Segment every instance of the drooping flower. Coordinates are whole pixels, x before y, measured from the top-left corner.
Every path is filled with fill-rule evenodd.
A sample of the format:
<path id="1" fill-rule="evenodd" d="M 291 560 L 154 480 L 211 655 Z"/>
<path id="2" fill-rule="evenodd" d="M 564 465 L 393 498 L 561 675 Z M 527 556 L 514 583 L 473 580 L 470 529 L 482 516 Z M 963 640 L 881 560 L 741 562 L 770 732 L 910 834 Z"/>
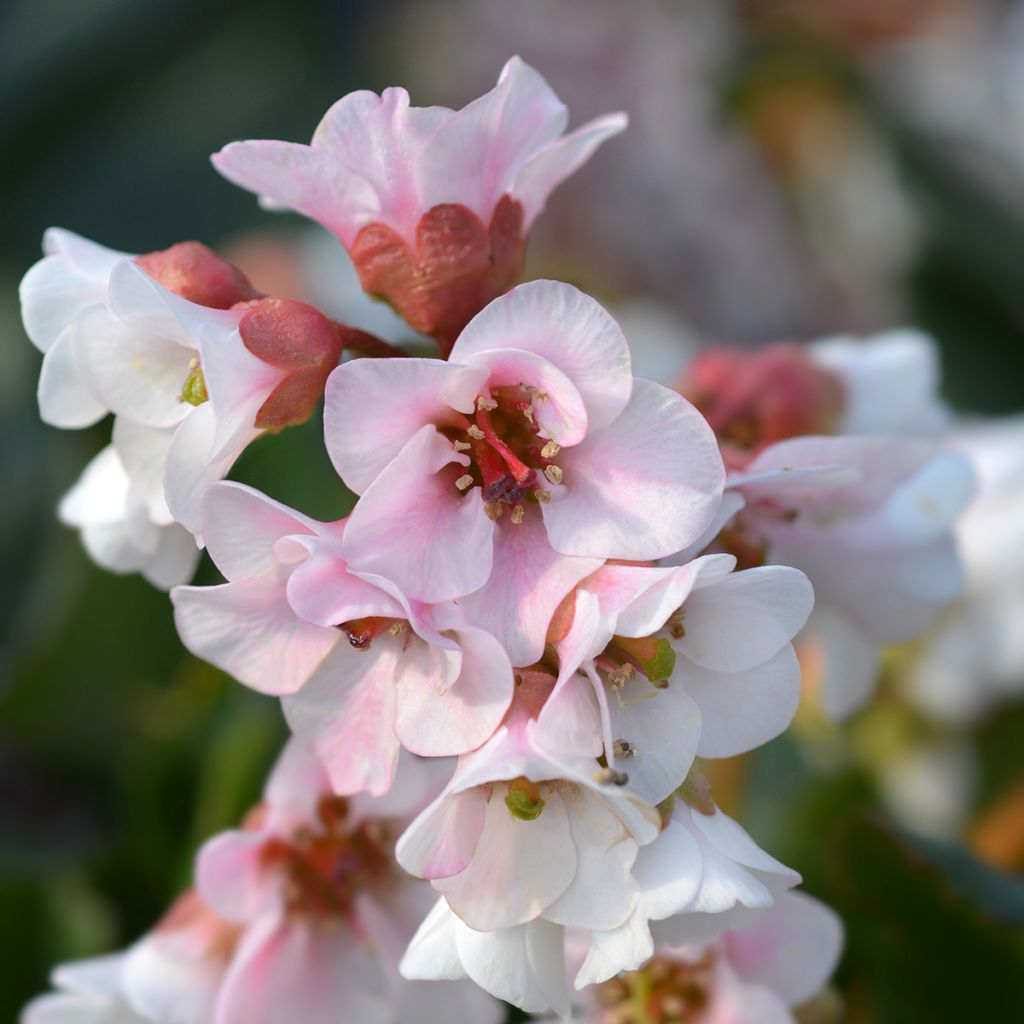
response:
<path id="1" fill-rule="evenodd" d="M 565 135 L 568 111 L 538 73 L 514 56 L 505 66 L 494 89 L 457 112 L 443 107 L 411 108 L 406 90 L 392 87 L 379 96 L 362 90 L 343 97 L 325 114 L 309 146 L 272 140 L 231 143 L 212 158 L 216 168 L 231 181 L 279 205 L 308 215 L 335 233 L 351 255 L 366 291 L 387 299 L 413 327 L 449 346 L 462 328 L 487 303 L 513 286 L 521 276 L 527 231 L 551 192 L 583 164 L 603 141 L 625 129 L 626 116 L 612 113 Z"/>
<path id="2" fill-rule="evenodd" d="M 811 586 L 802 572 L 783 565 L 732 572 L 736 560 L 730 555 L 708 555 L 679 567 L 608 564 L 584 580 L 559 608 L 548 636 L 558 653 L 560 681 L 582 672 L 592 684 L 602 711 L 606 763 L 629 774 L 631 788 L 652 803 L 660 803 L 684 781 L 695 757 L 725 757 L 745 752 L 772 739 L 788 726 L 799 701 L 800 671 L 791 642 L 807 620 L 813 601 Z"/>
<path id="3" fill-rule="evenodd" d="M 57 969 L 54 980 L 60 992 L 37 999 L 26 1010 L 22 1024 L 277 1024 L 291 1020 L 320 1024 L 352 1019 L 371 1024 L 415 1024 L 463 1019 L 495 1024 L 504 1016 L 500 1005 L 470 984 L 456 982 L 427 987 L 402 980 L 395 967 L 431 897 L 428 887 L 401 874 L 393 860 L 394 836 L 436 790 L 432 771 L 411 759 L 403 766 L 402 785 L 382 801 L 362 796 L 347 799 L 333 795 L 325 772 L 308 750 L 293 740 L 284 750 L 267 783 L 263 802 L 250 814 L 243 829 L 211 838 L 198 854 L 195 891 L 186 894 L 155 929 L 123 954 Z"/>
<path id="4" fill-rule="evenodd" d="M 587 1024 L 674 1024 L 683 1020 L 695 1024 L 795 1024 L 794 1011 L 820 995 L 835 967 L 842 949 L 842 926 L 834 912 L 814 898 L 799 892 L 781 893 L 771 907 L 728 915 L 730 928 L 714 941 L 659 947 L 657 955 L 641 969 L 614 977 L 579 994 L 577 1018 Z"/>
<path id="5" fill-rule="evenodd" d="M 667 943 L 678 945 L 716 935 L 729 926 L 737 909 L 769 908 L 778 894 L 799 884 L 800 876 L 761 849 L 740 825 L 715 806 L 705 781 L 696 773 L 680 791 L 687 799 L 673 798 L 664 826 L 657 839 L 640 850 L 633 871 L 640 894 L 629 917 L 615 929 L 591 932 L 586 943 L 575 939 L 586 951 L 575 979 L 577 989 L 612 978 L 621 971 L 638 969 L 650 960 L 658 946 Z"/>
<path id="6" fill-rule="evenodd" d="M 135 257 L 102 246 L 66 230 L 51 227 L 43 238 L 44 257 L 25 274 L 19 289 L 24 325 L 29 338 L 44 355 L 39 385 L 40 414 L 45 422 L 68 429 L 88 426 L 102 418 L 111 407 L 96 395 L 86 375 L 82 356 L 75 351 L 73 329 L 80 315 L 93 306 L 109 305 L 111 272 L 124 260 L 131 260 L 168 290 L 198 305 L 219 309 L 260 297 L 240 271 L 197 242 L 183 242 L 164 250 Z"/>
<path id="7" fill-rule="evenodd" d="M 460 754 L 484 743 L 499 724 L 513 696 L 512 666 L 498 642 L 486 632 L 469 624 L 453 604 L 430 606 L 410 600 L 386 578 L 352 571 L 341 554 L 348 522 L 322 523 L 304 516 L 240 484 L 221 482 L 209 487 L 201 526 L 209 553 L 228 581 L 217 587 L 176 587 L 172 594 L 179 633 L 189 649 L 259 691 L 281 696 L 285 713 L 294 731 L 315 747 L 338 793 L 386 792 L 392 780 L 401 744 L 420 755 L 437 756 Z"/>
<path id="8" fill-rule="evenodd" d="M 729 482 L 745 501 L 745 507 L 720 536 L 728 547 L 746 556 L 801 568 L 814 583 L 817 602 L 811 625 L 824 647 L 827 663 L 824 699 L 828 713 L 841 717 L 865 701 L 877 672 L 877 650 L 883 645 L 908 641 L 921 634 L 941 609 L 957 597 L 965 581 L 953 533 L 954 525 L 973 496 L 974 480 L 969 462 L 957 453 L 923 440 L 864 437 L 805 437 L 774 444 L 751 462 L 746 473 Z"/>
<path id="9" fill-rule="evenodd" d="M 618 871 L 627 870 L 626 882 L 594 871 L 630 840 L 590 830 L 589 844 L 572 857 L 569 843 L 558 844 L 548 835 L 534 845 L 526 831 L 520 844 L 498 844 L 487 849 L 494 880 L 510 879 L 529 886 L 534 898 L 535 913 L 519 913 L 514 922 L 485 931 L 465 915 L 449 889 L 434 883 L 444 894 L 420 927 L 400 965 L 404 976 L 414 978 L 471 979 L 493 994 L 529 1012 L 567 1014 L 570 1004 L 567 973 L 571 963 L 577 989 L 643 966 L 654 954 L 655 942 L 690 942 L 695 935 L 714 937 L 730 926 L 738 908 L 771 906 L 776 894 L 799 883 L 799 876 L 762 851 L 740 827 L 705 798 L 699 811 L 678 802 L 657 837 L 636 847 L 631 844 Z M 463 804 L 450 803 L 445 812 L 446 839 L 436 839 L 434 851 L 451 866 L 467 855 L 460 847 L 475 825 L 473 803 L 462 791 Z M 584 870 L 567 891 L 574 896 L 571 914 L 557 902 L 548 911 L 535 912 L 543 903 L 539 886 L 548 884 L 582 853 Z M 526 810 L 551 793 L 541 784 L 533 794 L 519 782 L 510 809 Z M 493 826 L 499 790 L 486 791 L 485 829 Z M 511 906 L 515 898 L 508 885 L 490 898 Z M 602 930 L 597 921 L 621 916 L 621 924 Z M 536 819 L 528 819 L 521 825 L 524 830 L 548 813 L 545 801 Z M 519 867 L 514 875 L 504 873 L 501 862 Z M 399 859 L 408 840 L 408 832 L 399 843 Z M 491 840 L 503 837 L 495 828 Z"/>
<path id="10" fill-rule="evenodd" d="M 543 647 L 543 615 L 526 622 L 523 610 L 537 578 L 557 581 L 544 599 L 550 612 L 571 586 L 606 558 L 649 559 L 671 554 L 694 540 L 710 522 L 720 500 L 724 471 L 712 433 L 693 407 L 665 387 L 631 378 L 627 344 L 614 320 L 593 300 L 566 284 L 540 281 L 522 285 L 491 303 L 461 334 L 447 363 L 424 359 L 361 360 L 339 367 L 328 381 L 325 414 L 326 444 L 339 475 L 361 498 L 350 519 L 343 549 L 353 567 L 393 578 L 410 597 L 435 601 L 475 594 L 470 600 L 477 612 L 487 607 L 515 664 L 531 664 Z"/>
<path id="11" fill-rule="evenodd" d="M 105 448 L 88 464 L 81 477 L 61 500 L 57 513 L 62 522 L 78 529 L 87 552 L 99 566 L 116 573 L 140 573 L 155 586 L 165 589 L 187 581 L 194 573 L 200 553 L 191 534 L 172 520 L 163 500 L 162 485 L 155 497 L 146 489 L 144 480 L 132 479 L 114 445 Z"/>

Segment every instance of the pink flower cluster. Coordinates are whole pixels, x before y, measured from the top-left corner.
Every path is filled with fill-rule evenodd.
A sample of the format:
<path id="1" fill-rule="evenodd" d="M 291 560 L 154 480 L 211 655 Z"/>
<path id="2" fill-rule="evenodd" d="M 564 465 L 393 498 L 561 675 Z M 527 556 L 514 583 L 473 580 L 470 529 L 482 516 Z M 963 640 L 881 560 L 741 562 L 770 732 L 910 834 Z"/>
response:
<path id="1" fill-rule="evenodd" d="M 813 582 L 827 612 L 879 644 L 912 635 L 955 593 L 958 576 L 950 529 L 971 490 L 962 462 L 926 441 L 877 439 L 855 405 L 874 402 L 868 371 L 844 379 L 845 343 L 770 351 L 758 361 L 723 349 L 698 361 L 681 393 L 632 375 L 629 346 L 617 323 L 594 298 L 555 280 L 520 283 L 526 232 L 550 193 L 626 122 L 613 114 L 565 135 L 566 110 L 537 72 L 513 58 L 491 92 L 460 110 L 411 107 L 403 89 L 348 95 L 329 110 L 309 146 L 270 141 L 235 142 L 213 158 L 225 177 L 326 225 L 349 251 L 364 286 L 437 341 L 443 358 L 408 357 L 295 301 L 259 295 L 240 272 L 195 242 L 133 259 L 56 230 L 21 288 L 27 332 L 44 354 L 39 397 L 44 420 L 82 428 L 114 412 L 113 439 L 60 506 L 99 563 L 170 586 L 187 582 L 203 545 L 226 582 L 170 590 L 183 644 L 251 688 L 278 697 L 294 737 L 267 785 L 266 799 L 241 830 L 212 839 L 199 854 L 195 890 L 146 938 L 116 958 L 57 970 L 57 992 L 30 1007 L 25 1024 L 94 1020 L 202 1022 L 491 1020 L 498 1005 L 469 984 L 536 1014 L 589 1006 L 597 1021 L 641 972 L 671 1000 L 700 987 L 707 1022 L 779 1020 L 826 982 L 840 947 L 839 925 L 817 905 L 782 894 L 800 881 L 715 805 L 697 759 L 732 757 L 785 731 L 801 696 L 794 642 L 812 616 Z M 308 418 L 323 395 L 325 446 L 340 479 L 359 497 L 347 518 L 323 523 L 223 476 L 250 441 Z M 819 935 L 806 972 L 786 963 L 795 936 Z M 445 982 L 427 1000 L 404 978 Z"/>

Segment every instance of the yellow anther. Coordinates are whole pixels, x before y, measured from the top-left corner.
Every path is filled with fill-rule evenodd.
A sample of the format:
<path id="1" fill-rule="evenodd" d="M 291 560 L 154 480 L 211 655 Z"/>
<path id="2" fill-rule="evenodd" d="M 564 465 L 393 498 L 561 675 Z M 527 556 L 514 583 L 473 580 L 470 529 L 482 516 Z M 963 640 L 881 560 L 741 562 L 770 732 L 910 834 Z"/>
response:
<path id="1" fill-rule="evenodd" d="M 470 474 L 464 474 L 457 479 L 455 485 L 461 491 L 465 491 L 474 484 L 474 477 Z"/>
<path id="2" fill-rule="evenodd" d="M 548 459 L 554 458 L 560 451 L 560 445 L 554 441 L 548 441 L 541 450 L 541 454 L 543 458 Z"/>
<path id="3" fill-rule="evenodd" d="M 560 467 L 553 465 L 549 465 L 544 468 L 544 475 L 551 483 L 557 485 L 562 483 L 563 477 L 563 472 Z"/>

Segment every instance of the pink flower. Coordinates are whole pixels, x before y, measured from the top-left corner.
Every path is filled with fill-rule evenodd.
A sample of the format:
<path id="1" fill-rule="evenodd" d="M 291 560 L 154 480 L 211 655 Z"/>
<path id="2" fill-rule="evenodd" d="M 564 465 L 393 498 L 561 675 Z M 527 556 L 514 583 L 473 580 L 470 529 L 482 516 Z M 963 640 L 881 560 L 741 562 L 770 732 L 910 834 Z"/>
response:
<path id="1" fill-rule="evenodd" d="M 417 818 L 400 839 L 396 852 L 399 863 L 414 875 L 429 878 L 445 902 L 423 924 L 401 968 L 407 977 L 470 977 L 493 993 L 530 1011 L 567 1007 L 563 969 L 552 962 L 538 968 L 529 949 L 536 940 L 560 966 L 563 926 L 605 930 L 616 927 L 631 914 L 639 893 L 630 872 L 640 846 L 656 838 L 659 820 L 655 809 L 633 795 L 616 775 L 598 764 L 599 726 L 594 698 L 582 680 L 572 679 L 549 697 L 556 680 L 542 672 L 520 673 L 517 697 L 506 721 L 482 748 L 460 758 L 456 772 L 441 796 Z M 446 923 L 449 911 L 473 949 L 457 974 L 446 973 L 458 935 Z M 558 982 L 539 996 L 524 979 L 537 968 Z M 435 927 L 443 929 L 445 939 L 429 938 Z"/>
<path id="2" fill-rule="evenodd" d="M 878 646 L 909 641 L 924 631 L 937 613 L 961 592 L 964 578 L 953 535 L 954 524 L 973 496 L 974 482 L 970 463 L 961 455 L 921 440 L 865 437 L 807 437 L 784 441 L 767 449 L 750 464 L 746 473 L 729 482 L 747 503 L 720 538 L 735 551 L 756 552 L 767 561 L 799 567 L 813 580 L 818 604 L 811 624 L 830 653 L 824 704 L 833 715 L 847 714 L 864 701 L 875 678 Z"/>
<path id="3" fill-rule="evenodd" d="M 620 1019 L 619 1010 L 634 1003 L 640 991 L 652 1020 L 691 1020 L 696 1024 L 796 1024 L 793 1011 L 821 993 L 837 963 L 842 948 L 842 923 L 827 906 L 801 892 L 782 893 L 771 907 L 734 914 L 728 930 L 715 941 L 660 947 L 657 956 L 641 969 L 608 980 L 596 988 L 585 990 L 580 1001 L 581 1019 L 589 1024 L 609 1024 Z"/>
<path id="4" fill-rule="evenodd" d="M 567 1014 L 570 1003 L 567 981 L 566 926 L 578 972 L 574 981 L 577 989 L 643 966 L 655 952 L 652 924 L 661 943 L 697 933 L 714 937 L 735 922 L 738 908 L 771 907 L 775 894 L 798 883 L 800 877 L 762 851 L 742 829 L 704 797 L 700 811 L 679 802 L 653 842 L 644 834 L 640 845 L 629 844 L 617 877 L 594 870 L 630 840 L 591 829 L 586 833 L 588 845 L 574 851 L 568 842 L 557 843 L 548 835 L 509 841 L 508 828 L 495 828 L 501 786 L 485 791 L 486 812 L 473 807 L 480 799 L 461 791 L 462 804 L 449 800 L 435 850 L 453 866 L 465 855 L 465 841 L 481 816 L 485 819 L 479 845 L 486 844 L 490 874 L 500 892 L 490 892 L 490 904 L 503 898 L 506 908 L 514 905 L 519 887 L 526 887 L 533 901 L 533 916 L 524 912 L 500 927 L 485 930 L 452 899 L 452 888 L 433 884 L 445 894 L 418 929 L 400 966 L 405 978 L 469 978 L 489 992 L 529 1012 Z M 568 891 L 574 898 L 571 914 L 558 902 L 538 913 L 546 897 L 542 891 L 575 860 L 581 866 Z M 428 809 L 399 842 L 399 859 L 406 864 L 410 846 L 421 846 L 414 830 L 432 814 Z M 622 917 L 618 926 L 602 930 L 598 920 Z M 527 830 L 548 813 L 546 802 L 536 819 L 520 823 Z M 562 801 L 573 811 L 569 790 L 562 785 Z M 539 797 L 550 794 L 541 783 Z"/>
<path id="5" fill-rule="evenodd" d="M 570 587 L 606 558 L 647 559 L 668 555 L 693 541 L 711 521 L 720 499 L 724 471 L 712 433 L 694 408 L 666 388 L 631 377 L 627 344 L 614 320 L 593 300 L 566 284 L 538 281 L 522 285 L 491 303 L 461 334 L 447 363 L 424 359 L 361 360 L 339 367 L 328 381 L 324 423 L 328 449 L 338 473 L 361 498 L 351 516 L 343 548 L 354 568 L 387 576 L 415 599 L 438 601 L 477 593 L 465 603 L 470 614 L 484 614 L 516 664 L 531 664 L 542 651 L 545 614 L 532 615 L 524 609 L 538 594 L 548 616 Z"/>
<path id="6" fill-rule="evenodd" d="M 517 57 L 507 62 L 494 89 L 457 112 L 443 107 L 411 108 L 405 89 L 389 88 L 381 96 L 361 90 L 341 98 L 324 116 L 309 146 L 277 141 L 249 141 L 230 144 L 212 158 L 216 168 L 231 181 L 279 205 L 306 214 L 337 234 L 351 255 L 367 292 L 385 297 L 414 328 L 449 344 L 474 314 L 520 279 L 527 231 L 551 192 L 580 167 L 603 141 L 626 128 L 624 114 L 606 115 L 566 135 L 567 110 L 540 75 Z"/>
<path id="7" fill-rule="evenodd" d="M 783 565 L 732 572 L 736 560 L 727 555 L 708 555 L 676 568 L 608 564 L 584 580 L 560 608 L 548 637 L 558 651 L 561 681 L 581 672 L 591 683 L 602 711 L 606 763 L 628 774 L 631 788 L 649 802 L 660 803 L 684 781 L 695 757 L 727 757 L 752 749 L 780 734 L 791 721 L 799 699 L 801 673 L 790 641 L 805 624 L 814 600 L 810 585 L 803 573 Z"/>
<path id="8" fill-rule="evenodd" d="M 429 606 L 409 600 L 387 578 L 351 571 L 341 554 L 348 522 L 318 523 L 237 483 L 217 483 L 208 490 L 202 525 L 209 553 L 229 582 L 215 587 L 177 587 L 172 593 L 178 630 L 187 648 L 260 691 L 280 695 L 291 727 L 317 750 L 338 792 L 386 792 L 391 784 L 401 744 L 421 755 L 442 756 L 462 753 L 483 743 L 499 724 L 512 698 L 514 683 L 509 659 L 493 636 L 469 624 L 454 605 Z"/>
<path id="9" fill-rule="evenodd" d="M 25 1011 L 24 1024 L 82 1024 L 99 1020 L 131 1024 L 276 1024 L 291 1020 L 312 1024 L 349 1020 L 375 1024 L 437 1024 L 458 1018 L 495 1024 L 504 1016 L 501 1006 L 470 984 L 447 982 L 429 987 L 403 981 L 395 968 L 405 946 L 431 901 L 428 887 L 399 873 L 392 854 L 394 836 L 436 788 L 431 771 L 411 760 L 403 766 L 402 786 L 383 800 L 335 797 L 323 770 L 305 748 L 292 741 L 285 749 L 267 783 L 264 802 L 251 813 L 244 829 L 215 836 L 199 852 L 196 871 L 198 893 L 187 893 L 155 929 L 123 954 L 57 969 L 54 979 L 61 992 L 35 1000 Z"/>

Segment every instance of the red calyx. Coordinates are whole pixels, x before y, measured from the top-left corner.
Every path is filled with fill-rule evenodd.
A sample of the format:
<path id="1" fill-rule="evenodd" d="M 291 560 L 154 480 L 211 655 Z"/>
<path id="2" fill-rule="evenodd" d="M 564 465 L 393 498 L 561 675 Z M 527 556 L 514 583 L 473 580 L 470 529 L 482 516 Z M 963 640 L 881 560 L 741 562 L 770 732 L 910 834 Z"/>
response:
<path id="1" fill-rule="evenodd" d="M 435 338 L 446 355 L 460 332 L 469 320 L 494 298 L 510 289 L 521 277 L 525 256 L 522 206 L 506 194 L 496 206 L 489 227 L 461 204 L 443 204 L 430 209 L 420 220 L 413 249 L 391 228 L 379 223 L 366 226 L 359 232 L 350 251 L 365 291 L 387 300 L 414 329 Z"/>
<path id="2" fill-rule="evenodd" d="M 212 308 L 227 309 L 241 302 L 261 298 L 263 293 L 258 292 L 239 269 L 200 243 L 192 241 L 178 243 L 165 250 L 153 252 L 136 257 L 136 262 L 146 273 L 171 291 L 192 302 Z"/>
<path id="3" fill-rule="evenodd" d="M 338 363 L 343 345 L 343 333 L 316 309 L 302 302 L 286 299 L 261 299 L 248 305 L 248 311 L 239 324 L 239 331 L 246 348 L 265 363 L 285 371 L 285 375 L 260 408 L 255 419 L 255 427 L 274 430 L 301 423 L 311 416 L 323 392 L 327 376 Z"/>

